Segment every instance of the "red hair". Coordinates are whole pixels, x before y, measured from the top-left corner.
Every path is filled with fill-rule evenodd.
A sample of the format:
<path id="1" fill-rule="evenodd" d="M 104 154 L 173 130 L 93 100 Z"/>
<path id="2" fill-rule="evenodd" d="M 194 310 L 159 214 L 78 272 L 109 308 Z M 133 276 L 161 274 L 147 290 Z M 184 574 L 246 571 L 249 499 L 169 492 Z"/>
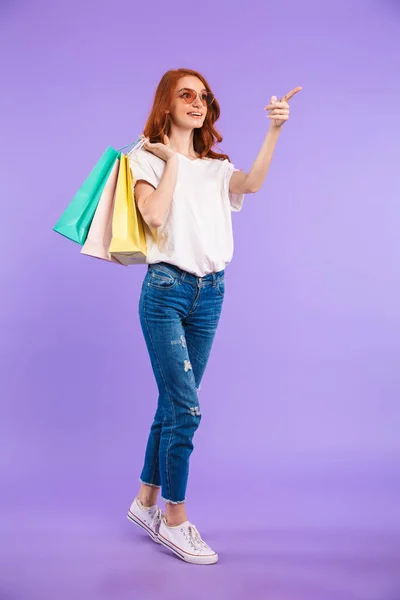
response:
<path id="1" fill-rule="evenodd" d="M 144 128 L 143 135 L 149 139 L 151 143 L 164 142 L 164 135 L 170 136 L 171 127 L 171 118 L 169 113 L 166 113 L 170 108 L 176 86 L 179 79 L 187 75 L 196 77 L 201 80 L 206 90 L 212 92 L 211 88 L 205 78 L 199 73 L 190 69 L 179 68 L 175 70 L 170 70 L 165 73 L 158 84 L 155 94 L 152 108 Z M 219 132 L 215 129 L 214 124 L 218 119 L 220 115 L 220 106 L 215 98 L 211 105 L 208 107 L 206 116 L 202 128 L 195 128 L 193 142 L 195 151 L 201 158 L 208 157 L 222 160 L 230 158 L 227 154 L 213 152 L 212 148 L 216 142 L 220 143 L 223 139 Z"/>

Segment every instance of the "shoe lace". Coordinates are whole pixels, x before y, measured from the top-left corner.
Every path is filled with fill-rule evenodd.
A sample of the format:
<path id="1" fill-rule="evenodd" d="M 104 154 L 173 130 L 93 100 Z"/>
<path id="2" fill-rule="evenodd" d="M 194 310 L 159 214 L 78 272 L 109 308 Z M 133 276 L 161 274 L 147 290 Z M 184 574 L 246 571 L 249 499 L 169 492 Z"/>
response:
<path id="1" fill-rule="evenodd" d="M 190 538 L 194 545 L 200 546 L 207 547 L 207 546 L 206 542 L 202 539 L 200 534 L 195 525 L 191 524 L 190 524 L 188 530 L 189 528 L 189 534 Z"/>
<path id="2" fill-rule="evenodd" d="M 155 528 L 154 527 L 159 524 L 163 516 L 162 510 L 157 506 L 154 512 L 151 522 L 151 527 Z"/>

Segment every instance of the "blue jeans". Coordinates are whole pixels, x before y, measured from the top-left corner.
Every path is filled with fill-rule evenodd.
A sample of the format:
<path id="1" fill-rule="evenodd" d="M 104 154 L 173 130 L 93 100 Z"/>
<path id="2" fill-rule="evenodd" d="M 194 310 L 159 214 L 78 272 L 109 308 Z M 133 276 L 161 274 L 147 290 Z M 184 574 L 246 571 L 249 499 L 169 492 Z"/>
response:
<path id="1" fill-rule="evenodd" d="M 163 262 L 149 265 L 142 287 L 139 308 L 140 321 L 158 388 L 158 406 L 150 429 L 140 481 L 150 486 L 161 487 L 162 500 L 176 504 L 184 502 L 189 471 L 189 461 L 193 448 L 193 436 L 200 424 L 201 416 L 199 405 L 198 392 L 208 360 L 220 317 L 224 295 L 224 270 L 200 278 L 170 264 Z"/>

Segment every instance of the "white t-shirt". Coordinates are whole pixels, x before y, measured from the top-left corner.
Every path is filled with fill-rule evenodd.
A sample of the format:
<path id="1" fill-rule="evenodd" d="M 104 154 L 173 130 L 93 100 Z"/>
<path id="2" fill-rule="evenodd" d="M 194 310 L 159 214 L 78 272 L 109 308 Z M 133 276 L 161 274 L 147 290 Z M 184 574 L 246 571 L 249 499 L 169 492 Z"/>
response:
<path id="1" fill-rule="evenodd" d="M 178 153 L 178 176 L 169 213 L 163 226 L 157 229 L 151 229 L 146 225 L 145 229 L 147 248 L 146 262 L 152 264 L 164 261 L 177 266 L 186 271 L 199 277 L 224 269 L 232 258 L 234 249 L 231 211 L 240 211 L 243 203 L 243 195 L 229 193 L 229 184 L 232 173 L 237 169 L 227 159 L 223 160 L 206 158 L 192 160 Z M 146 150 L 141 149 L 131 154 L 129 160 L 135 182 L 141 179 L 148 182 L 157 188 L 165 168 L 165 162 Z"/>

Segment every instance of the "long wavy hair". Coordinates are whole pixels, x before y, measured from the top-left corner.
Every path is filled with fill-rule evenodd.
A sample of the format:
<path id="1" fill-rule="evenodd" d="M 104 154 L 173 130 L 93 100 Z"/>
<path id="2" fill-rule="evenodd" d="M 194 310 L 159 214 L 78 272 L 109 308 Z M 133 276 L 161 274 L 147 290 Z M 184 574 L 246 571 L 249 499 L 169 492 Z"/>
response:
<path id="1" fill-rule="evenodd" d="M 165 73 L 158 84 L 155 94 L 152 108 L 145 125 L 143 133 L 145 137 L 149 138 L 151 143 L 164 142 L 164 135 L 170 136 L 171 126 L 171 116 L 167 112 L 170 108 L 176 86 L 180 78 L 187 75 L 196 77 L 201 80 L 206 90 L 212 92 L 211 88 L 205 78 L 199 73 L 190 69 L 180 68 L 175 70 L 170 70 Z M 218 102 L 215 98 L 209 107 L 202 128 L 195 128 L 193 142 L 195 151 L 201 158 L 208 157 L 222 160 L 227 159 L 229 160 L 229 156 L 223 153 L 215 152 L 212 148 L 217 142 L 220 143 L 223 139 L 221 135 L 214 126 L 220 115 L 220 107 Z"/>

